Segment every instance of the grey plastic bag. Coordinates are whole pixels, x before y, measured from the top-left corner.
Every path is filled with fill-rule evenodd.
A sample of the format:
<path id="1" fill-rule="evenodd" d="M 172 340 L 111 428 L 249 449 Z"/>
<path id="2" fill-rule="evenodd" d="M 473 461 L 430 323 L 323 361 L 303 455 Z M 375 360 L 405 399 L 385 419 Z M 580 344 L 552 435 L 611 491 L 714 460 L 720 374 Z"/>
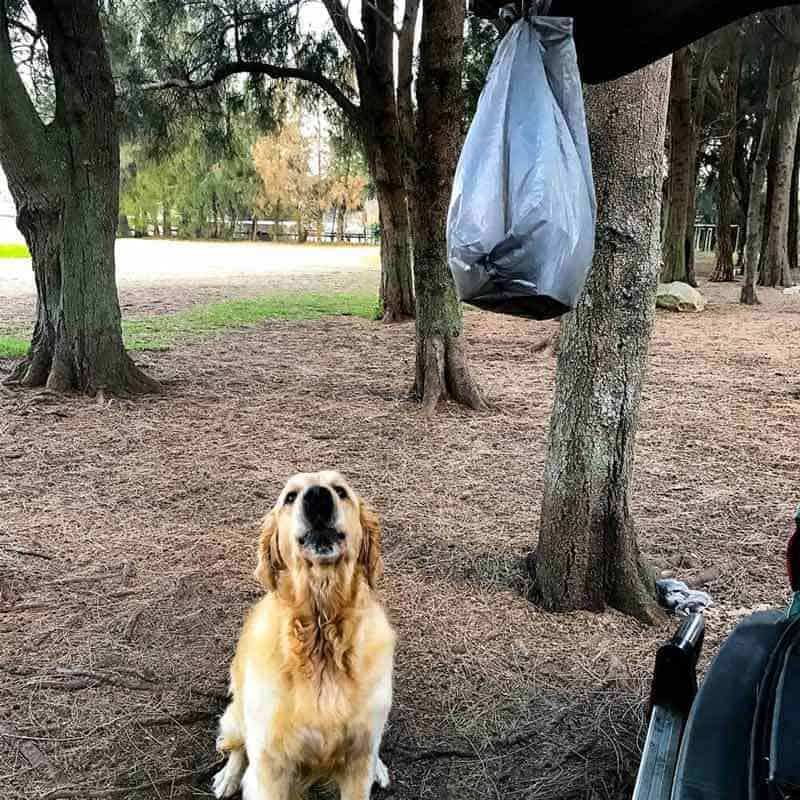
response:
<path id="1" fill-rule="evenodd" d="M 582 90 L 570 18 L 539 17 L 516 22 L 499 46 L 462 151 L 454 181 L 447 228 L 449 264 L 461 299 L 482 308 L 539 319 L 554 318 L 573 308 L 584 285 L 594 252 L 596 204 Z"/>

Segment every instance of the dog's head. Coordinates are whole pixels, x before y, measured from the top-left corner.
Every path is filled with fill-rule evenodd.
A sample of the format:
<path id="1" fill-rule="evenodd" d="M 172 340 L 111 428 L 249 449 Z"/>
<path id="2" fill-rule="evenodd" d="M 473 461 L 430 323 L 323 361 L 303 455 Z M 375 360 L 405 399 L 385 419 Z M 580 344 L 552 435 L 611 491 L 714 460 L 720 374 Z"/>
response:
<path id="1" fill-rule="evenodd" d="M 282 572 L 287 570 L 294 574 L 301 572 L 321 573 L 340 567 L 360 567 L 373 588 L 382 568 L 380 550 L 380 527 L 377 517 L 337 471 L 297 474 L 287 482 L 274 507 L 264 519 L 259 544 L 258 564 L 255 575 L 267 591 L 276 589 Z"/>

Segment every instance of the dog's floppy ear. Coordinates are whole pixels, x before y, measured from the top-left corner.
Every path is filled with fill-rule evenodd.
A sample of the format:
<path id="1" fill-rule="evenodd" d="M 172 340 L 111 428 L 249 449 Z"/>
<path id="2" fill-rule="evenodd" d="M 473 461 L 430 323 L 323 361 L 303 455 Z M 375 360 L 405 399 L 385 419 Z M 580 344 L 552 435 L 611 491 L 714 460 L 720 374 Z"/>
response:
<path id="1" fill-rule="evenodd" d="M 370 588 L 374 588 L 383 570 L 383 562 L 380 549 L 381 531 L 380 521 L 374 511 L 362 501 L 360 507 L 360 520 L 362 531 L 362 542 L 359 557 L 359 562 L 364 569 Z"/>
<path id="2" fill-rule="evenodd" d="M 277 516 L 274 510 L 268 513 L 263 522 L 258 547 L 258 561 L 255 573 L 255 577 L 267 591 L 274 591 L 277 587 L 279 572 L 287 567 L 280 553 L 277 520 Z"/>

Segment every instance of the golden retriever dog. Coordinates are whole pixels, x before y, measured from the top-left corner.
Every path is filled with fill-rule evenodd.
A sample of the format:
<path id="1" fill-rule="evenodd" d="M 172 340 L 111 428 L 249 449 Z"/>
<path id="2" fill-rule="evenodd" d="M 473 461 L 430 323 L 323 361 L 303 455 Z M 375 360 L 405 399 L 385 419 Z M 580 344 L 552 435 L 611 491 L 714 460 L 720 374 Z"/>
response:
<path id="1" fill-rule="evenodd" d="M 343 800 L 368 800 L 374 782 L 388 787 L 389 773 L 378 753 L 391 702 L 395 635 L 373 592 L 382 567 L 379 524 L 377 518 L 338 472 L 327 471 L 291 477 L 264 521 L 259 541 L 256 576 L 268 593 L 251 609 L 243 628 L 231 667 L 230 704 L 221 718 L 217 749 L 229 757 L 225 766 L 214 778 L 215 797 L 229 798 L 241 788 L 243 800 L 292 800 L 303 797 L 313 783 L 337 783 Z"/>

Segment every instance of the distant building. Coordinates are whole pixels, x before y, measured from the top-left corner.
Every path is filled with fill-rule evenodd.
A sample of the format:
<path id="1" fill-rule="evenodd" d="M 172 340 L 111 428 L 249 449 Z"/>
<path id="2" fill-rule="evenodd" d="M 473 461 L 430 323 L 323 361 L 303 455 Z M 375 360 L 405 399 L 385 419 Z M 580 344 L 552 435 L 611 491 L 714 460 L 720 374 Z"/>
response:
<path id="1" fill-rule="evenodd" d="M 16 210 L 7 183 L 4 173 L 0 169 L 0 243 L 19 243 L 23 242 L 23 238 L 16 227 Z"/>

